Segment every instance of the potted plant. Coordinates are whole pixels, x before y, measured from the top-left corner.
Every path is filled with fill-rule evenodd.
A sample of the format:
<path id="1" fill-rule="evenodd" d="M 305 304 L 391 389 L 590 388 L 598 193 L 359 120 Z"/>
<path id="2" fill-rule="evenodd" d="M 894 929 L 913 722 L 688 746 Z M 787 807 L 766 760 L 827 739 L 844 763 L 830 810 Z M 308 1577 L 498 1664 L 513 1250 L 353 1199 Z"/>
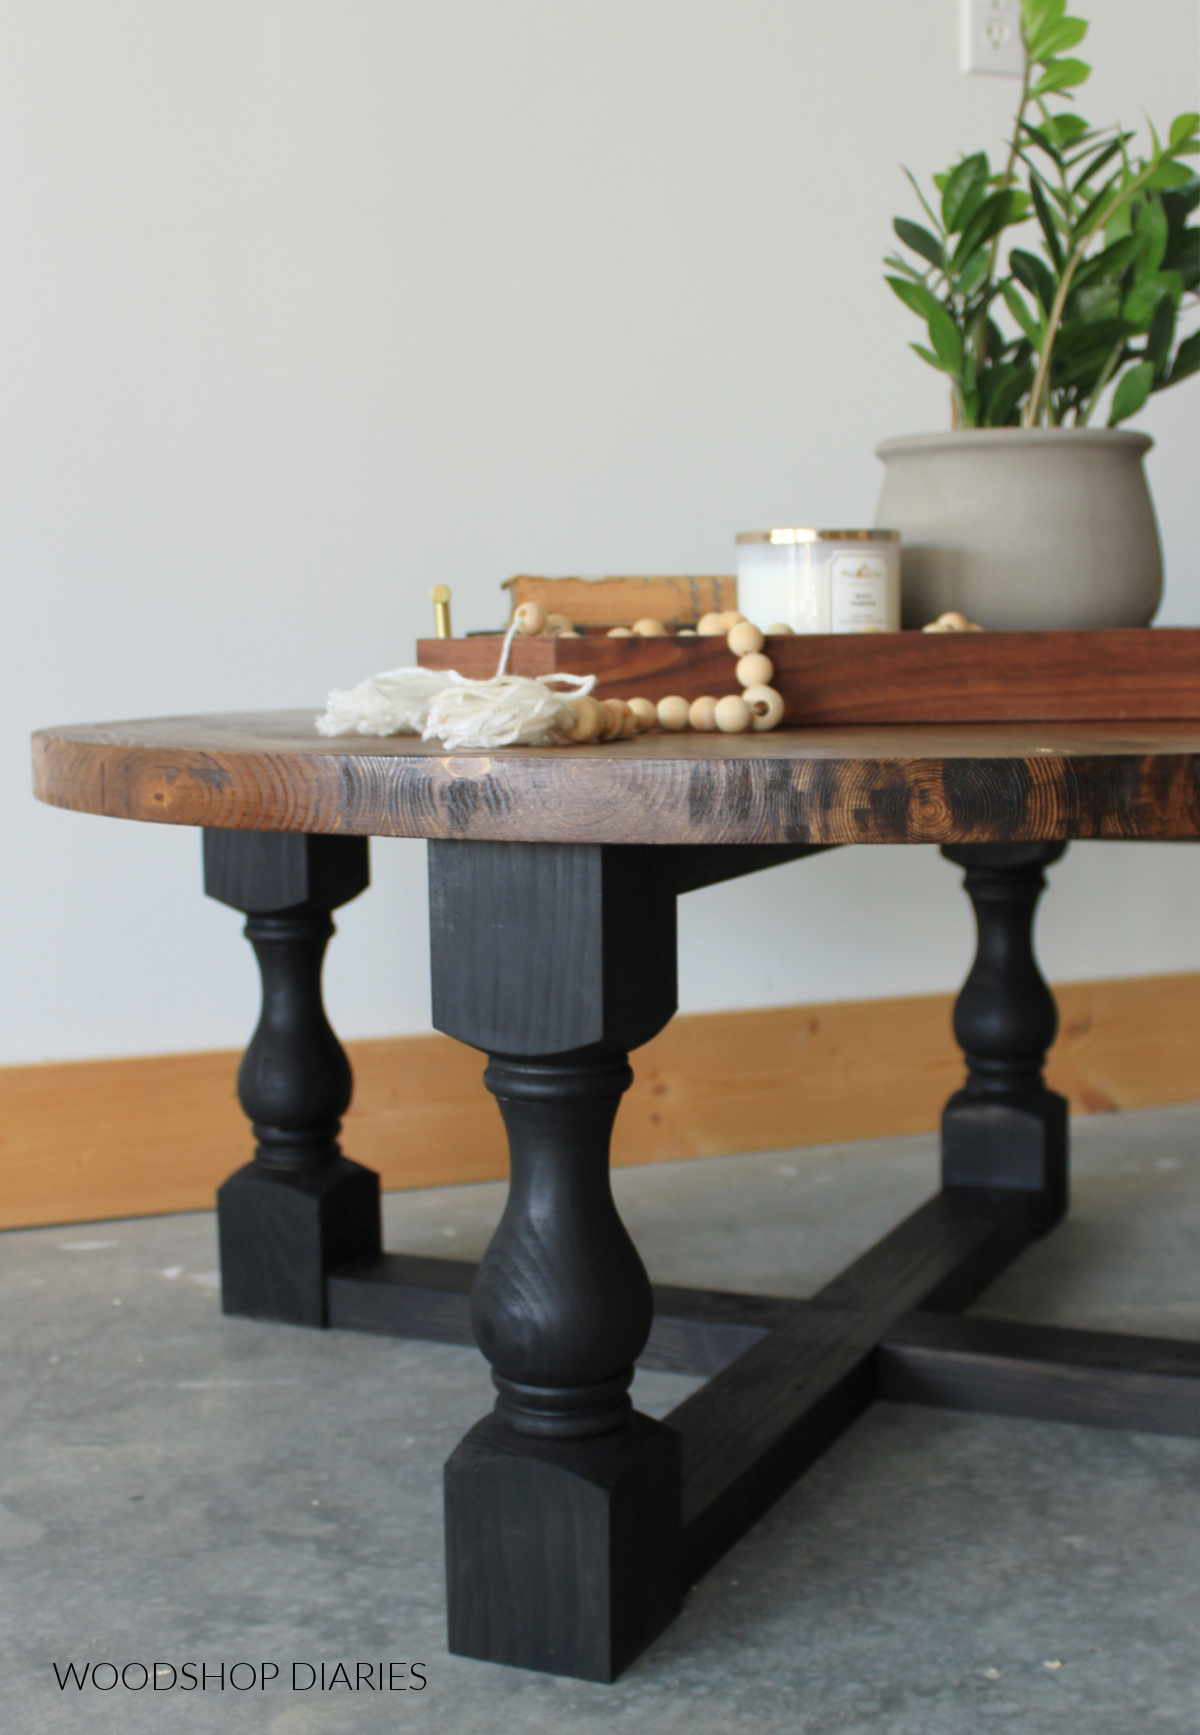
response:
<path id="1" fill-rule="evenodd" d="M 1066 13 L 1067 0 L 1021 0 L 1024 80 L 1003 166 L 994 170 L 986 151 L 964 156 L 925 193 L 908 174 L 929 224 L 898 216 L 893 226 L 904 251 L 886 257 L 890 288 L 926 324 L 928 341 L 911 347 L 950 383 L 951 431 L 885 441 L 877 450 L 887 472 L 875 522 L 903 532 L 904 625 L 919 626 L 951 608 L 994 628 L 1148 625 L 1161 599 L 1161 548 L 1141 460 L 1153 441 L 1120 426 L 1158 392 L 1200 369 L 1200 331 L 1179 337 L 1180 316 L 1199 298 L 1200 231 L 1187 220 L 1200 202 L 1200 182 L 1182 160 L 1197 152 L 1200 115 L 1179 115 L 1163 138 L 1151 127 L 1148 153 L 1135 151 L 1135 134 L 1118 127 L 1094 128 L 1070 106 L 1091 68 L 1070 53 L 1085 38 L 1087 23 Z"/>

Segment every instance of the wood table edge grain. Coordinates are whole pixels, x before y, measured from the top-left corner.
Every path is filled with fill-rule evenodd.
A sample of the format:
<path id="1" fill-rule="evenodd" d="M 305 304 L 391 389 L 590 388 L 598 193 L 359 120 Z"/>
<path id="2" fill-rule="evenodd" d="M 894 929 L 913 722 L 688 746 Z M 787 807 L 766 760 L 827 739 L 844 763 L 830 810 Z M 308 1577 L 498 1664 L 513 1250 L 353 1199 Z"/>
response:
<path id="1" fill-rule="evenodd" d="M 659 734 L 583 748 L 516 748 L 456 754 L 412 738 L 320 737 L 310 712 L 237 713 L 43 729 L 33 737 L 34 793 L 49 805 L 128 819 L 214 828 L 530 842 L 791 844 L 948 843 L 1095 838 L 1188 838 L 1200 835 L 1200 723 L 1157 723 L 862 726 L 739 736 Z"/>

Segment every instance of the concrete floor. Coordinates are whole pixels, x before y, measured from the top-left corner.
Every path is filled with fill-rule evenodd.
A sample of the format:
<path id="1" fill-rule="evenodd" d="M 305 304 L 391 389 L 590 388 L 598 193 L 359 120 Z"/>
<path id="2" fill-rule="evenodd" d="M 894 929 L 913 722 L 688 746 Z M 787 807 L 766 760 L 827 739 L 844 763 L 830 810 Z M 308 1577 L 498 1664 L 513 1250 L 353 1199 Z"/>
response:
<path id="1" fill-rule="evenodd" d="M 996 1728 L 1094 1735 L 1200 1730 L 1200 1442 L 877 1405 L 691 1594 L 680 1619 L 615 1688 L 603 1688 L 463 1661 L 445 1653 L 440 1524 L 440 1464 L 492 1399 L 483 1362 L 470 1350 L 227 1320 L 219 1314 L 213 1217 L 194 1215 L 11 1233 L 0 1238 L 0 1555 L 0 1728 L 18 1735 L 166 1730 L 372 1735 L 412 1728 L 466 1735 L 618 1729 L 638 1732 L 959 1735 Z M 656 1279 L 799 1294 L 812 1291 L 934 1188 L 934 1141 L 916 1138 L 620 1171 L 619 1205 Z M 980 1312 L 1200 1338 L 1200 1107 L 1077 1121 L 1073 1216 L 994 1286 Z M 499 1184 L 389 1197 L 386 1243 L 398 1249 L 477 1257 L 501 1208 Z M 51 1664 L 279 1664 L 280 1677 L 264 1690 L 144 1691 L 58 1688 Z M 291 1690 L 291 1664 L 380 1661 L 423 1665 L 424 1691 Z M 638 1378 L 639 1406 L 661 1416 L 697 1383 L 677 1375 Z"/>

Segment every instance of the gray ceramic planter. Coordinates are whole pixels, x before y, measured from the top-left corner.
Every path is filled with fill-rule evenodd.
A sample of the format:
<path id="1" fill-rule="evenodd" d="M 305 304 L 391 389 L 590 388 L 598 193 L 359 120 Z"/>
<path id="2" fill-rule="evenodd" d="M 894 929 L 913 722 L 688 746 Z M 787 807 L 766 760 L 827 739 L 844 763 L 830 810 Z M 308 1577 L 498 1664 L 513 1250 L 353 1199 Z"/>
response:
<path id="1" fill-rule="evenodd" d="M 1154 510 L 1141 460 L 1154 441 L 1131 430 L 1067 429 L 990 429 L 914 435 L 885 441 L 876 449 L 886 471 L 875 524 L 900 529 L 903 626 L 920 627 L 950 608 L 991 629 L 1093 628 L 1149 625 L 1162 595 L 1162 556 Z"/>

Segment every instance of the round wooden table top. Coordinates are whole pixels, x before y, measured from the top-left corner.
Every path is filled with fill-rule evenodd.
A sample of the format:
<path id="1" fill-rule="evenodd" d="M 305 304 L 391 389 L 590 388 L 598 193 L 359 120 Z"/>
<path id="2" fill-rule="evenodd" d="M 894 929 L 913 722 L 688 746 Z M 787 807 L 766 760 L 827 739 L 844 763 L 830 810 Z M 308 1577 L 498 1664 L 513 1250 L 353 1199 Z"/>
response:
<path id="1" fill-rule="evenodd" d="M 209 715 L 45 729 L 34 735 L 34 789 L 39 799 L 65 808 L 128 819 L 217 828 L 506 841 L 649 843 L 956 843 L 1084 838 L 1177 839 L 1200 837 L 1200 722 L 871 726 L 785 730 L 736 736 L 658 733 L 607 744 L 452 753 L 412 738 L 321 737 L 309 710 Z"/>

